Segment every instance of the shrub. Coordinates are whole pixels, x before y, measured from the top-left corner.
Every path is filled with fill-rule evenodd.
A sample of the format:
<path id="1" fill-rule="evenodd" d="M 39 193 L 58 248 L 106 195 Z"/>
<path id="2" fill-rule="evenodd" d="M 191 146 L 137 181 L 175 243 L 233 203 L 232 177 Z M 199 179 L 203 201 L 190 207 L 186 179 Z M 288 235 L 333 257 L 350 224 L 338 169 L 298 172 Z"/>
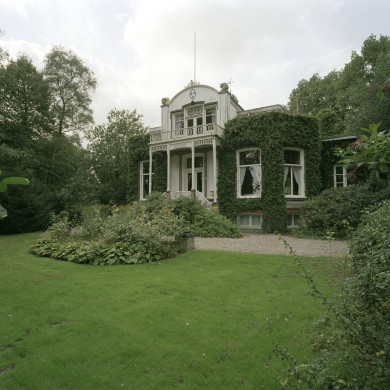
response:
<path id="1" fill-rule="evenodd" d="M 50 237 L 38 241 L 30 250 L 35 254 L 72 262 L 102 265 L 138 263 L 154 261 L 173 256 L 177 253 L 179 242 L 186 232 L 183 220 L 174 215 L 167 205 L 163 205 L 156 213 L 147 213 L 143 204 L 139 203 L 132 207 L 127 212 L 113 207 L 108 214 L 105 209 L 103 216 L 99 207 L 89 208 L 85 214 L 85 218 L 81 225 L 71 229 L 67 220 L 58 220 L 49 229 Z"/>
<path id="2" fill-rule="evenodd" d="M 240 229 L 231 221 L 229 219 L 213 210 L 205 210 L 201 213 L 197 214 L 194 218 L 194 222 L 191 226 L 191 231 L 195 236 L 204 237 L 242 237 L 242 233 Z"/>
<path id="3" fill-rule="evenodd" d="M 367 207 L 390 197 L 390 188 L 388 187 L 375 192 L 367 185 L 359 184 L 358 185 L 328 189 L 324 191 L 319 195 L 305 202 L 302 208 L 304 212 L 304 223 L 302 229 L 304 233 L 319 236 L 325 237 L 329 231 L 333 231 L 335 238 L 346 238 L 350 230 L 354 229 L 358 226 L 361 215 L 361 210 Z"/>
<path id="4" fill-rule="evenodd" d="M 381 204 L 364 211 L 361 223 L 354 234 L 351 244 L 351 253 L 350 274 L 344 286 L 341 304 L 337 307 L 329 304 L 325 296 L 312 284 L 313 292 L 322 298 L 332 321 L 327 322 L 333 325 L 332 335 L 321 334 L 316 344 L 318 357 L 306 364 L 297 365 L 296 361 L 287 353 L 275 347 L 275 351 L 290 362 L 289 375 L 283 382 L 284 387 L 299 389 L 330 389 L 373 390 L 390 388 L 390 233 L 390 199 Z"/>

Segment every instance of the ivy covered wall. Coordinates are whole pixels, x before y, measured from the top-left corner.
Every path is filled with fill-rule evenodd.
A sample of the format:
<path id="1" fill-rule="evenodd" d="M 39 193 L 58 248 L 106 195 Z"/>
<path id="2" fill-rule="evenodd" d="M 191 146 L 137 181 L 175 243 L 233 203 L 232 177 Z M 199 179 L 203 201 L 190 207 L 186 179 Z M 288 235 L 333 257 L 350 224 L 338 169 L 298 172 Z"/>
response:
<path id="1" fill-rule="evenodd" d="M 305 196 L 309 197 L 318 193 L 321 188 L 320 168 L 321 154 L 321 144 L 319 128 L 317 120 L 312 117 L 288 114 L 277 112 L 252 115 L 247 117 L 237 117 L 226 123 L 222 144 L 223 151 L 220 155 L 220 169 L 218 181 L 218 200 L 220 212 L 229 218 L 235 221 L 239 212 L 255 210 L 262 210 L 263 222 L 262 228 L 266 232 L 284 232 L 287 228 L 287 219 L 286 200 L 283 190 L 283 177 L 284 165 L 283 148 L 292 147 L 304 150 L 305 174 Z M 236 155 L 237 149 L 254 148 L 261 148 L 262 192 L 261 198 L 242 199 L 237 197 L 236 179 L 237 175 Z"/>

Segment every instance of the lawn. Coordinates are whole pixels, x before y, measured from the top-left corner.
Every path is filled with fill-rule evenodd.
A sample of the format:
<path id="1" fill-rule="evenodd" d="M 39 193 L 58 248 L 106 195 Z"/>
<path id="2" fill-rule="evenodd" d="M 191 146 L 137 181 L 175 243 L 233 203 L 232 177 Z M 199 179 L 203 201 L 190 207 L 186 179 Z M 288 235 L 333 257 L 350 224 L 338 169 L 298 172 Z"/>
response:
<path id="1" fill-rule="evenodd" d="M 99 267 L 63 262 L 31 255 L 27 249 L 39 235 L 35 233 L 0 237 L 0 389 L 57 389 L 244 389 L 276 389 L 287 366 L 272 351 L 275 340 L 301 361 L 312 357 L 311 343 L 319 329 L 312 325 L 323 312 L 320 302 L 311 296 L 307 283 L 292 260 L 285 256 L 228 253 L 208 251 L 196 251 L 157 263 L 125 266 Z M 305 266 L 309 268 L 320 286 L 332 296 L 340 284 L 341 259 L 320 257 L 302 259 Z M 267 332 L 267 317 L 271 317 L 273 332 Z"/>

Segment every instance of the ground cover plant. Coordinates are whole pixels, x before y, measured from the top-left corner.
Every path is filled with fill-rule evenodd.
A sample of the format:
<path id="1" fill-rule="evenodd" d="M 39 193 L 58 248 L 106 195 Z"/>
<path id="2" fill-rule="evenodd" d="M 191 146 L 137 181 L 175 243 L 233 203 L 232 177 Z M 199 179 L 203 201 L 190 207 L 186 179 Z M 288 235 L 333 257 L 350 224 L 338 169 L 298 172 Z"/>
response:
<path id="1" fill-rule="evenodd" d="M 186 233 L 184 220 L 176 216 L 166 203 L 153 212 L 148 211 L 143 204 L 139 203 L 123 208 L 103 206 L 86 208 L 80 224 L 71 224 L 66 216 L 59 216 L 55 222 L 49 227 L 46 237 L 40 239 L 30 248 L 31 252 L 37 255 L 51 257 L 55 259 L 85 264 L 102 265 L 145 263 L 175 256 L 180 249 L 180 245 Z"/>
<path id="2" fill-rule="evenodd" d="M 241 237 L 242 233 L 235 224 L 213 210 L 206 210 L 197 199 L 183 198 L 172 201 L 167 199 L 159 194 L 152 194 L 147 201 L 133 203 L 125 206 L 103 205 L 85 207 L 80 221 L 69 221 L 69 214 L 65 211 L 61 212 L 48 229 L 45 237 L 38 240 L 31 248 L 31 252 L 37 255 L 51 257 L 55 259 L 85 264 L 102 265 L 133 264 L 157 261 L 169 257 L 173 257 L 179 252 L 183 251 L 186 246 L 185 240 L 190 235 L 195 235 L 203 237 Z M 186 226 L 190 223 L 190 230 Z"/>
<path id="3" fill-rule="evenodd" d="M 27 249 L 38 239 L 38 234 L 29 233 L 15 236 L 0 236 L 0 373 L 0 388 L 9 390 L 82 389 L 273 389 L 278 388 L 285 365 L 272 351 L 274 338 L 300 359 L 310 359 L 312 352 L 310 343 L 321 328 L 312 326 L 322 312 L 321 306 L 311 295 L 295 264 L 286 256 L 278 256 L 202 251 L 185 253 L 175 258 L 136 266 L 96 267 L 58 261 L 32 255 Z M 329 296 L 339 288 L 340 260 L 322 257 L 301 259 Z M 271 339 L 267 330 L 267 317 L 271 318 L 273 330 Z"/>

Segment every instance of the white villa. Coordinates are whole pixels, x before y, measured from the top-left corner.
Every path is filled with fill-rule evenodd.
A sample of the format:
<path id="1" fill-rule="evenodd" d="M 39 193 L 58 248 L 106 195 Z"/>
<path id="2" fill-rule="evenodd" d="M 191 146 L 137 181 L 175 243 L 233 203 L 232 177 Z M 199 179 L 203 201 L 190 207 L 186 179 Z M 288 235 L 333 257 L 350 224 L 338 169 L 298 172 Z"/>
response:
<path id="1" fill-rule="evenodd" d="M 144 199 L 153 189 L 153 154 L 157 152 L 167 153 L 167 173 L 166 194 L 168 198 L 174 199 L 180 196 L 196 196 L 207 207 L 217 203 L 218 197 L 217 183 L 220 147 L 225 123 L 229 120 L 239 115 L 247 115 L 264 112 L 275 111 L 283 111 L 279 104 L 245 111 L 240 105 L 234 95 L 229 92 L 227 83 L 222 83 L 220 92 L 212 87 L 191 81 L 184 89 L 176 94 L 172 99 L 163 98 L 161 108 L 161 127 L 150 128 L 149 160 L 141 163 L 140 199 Z"/>

